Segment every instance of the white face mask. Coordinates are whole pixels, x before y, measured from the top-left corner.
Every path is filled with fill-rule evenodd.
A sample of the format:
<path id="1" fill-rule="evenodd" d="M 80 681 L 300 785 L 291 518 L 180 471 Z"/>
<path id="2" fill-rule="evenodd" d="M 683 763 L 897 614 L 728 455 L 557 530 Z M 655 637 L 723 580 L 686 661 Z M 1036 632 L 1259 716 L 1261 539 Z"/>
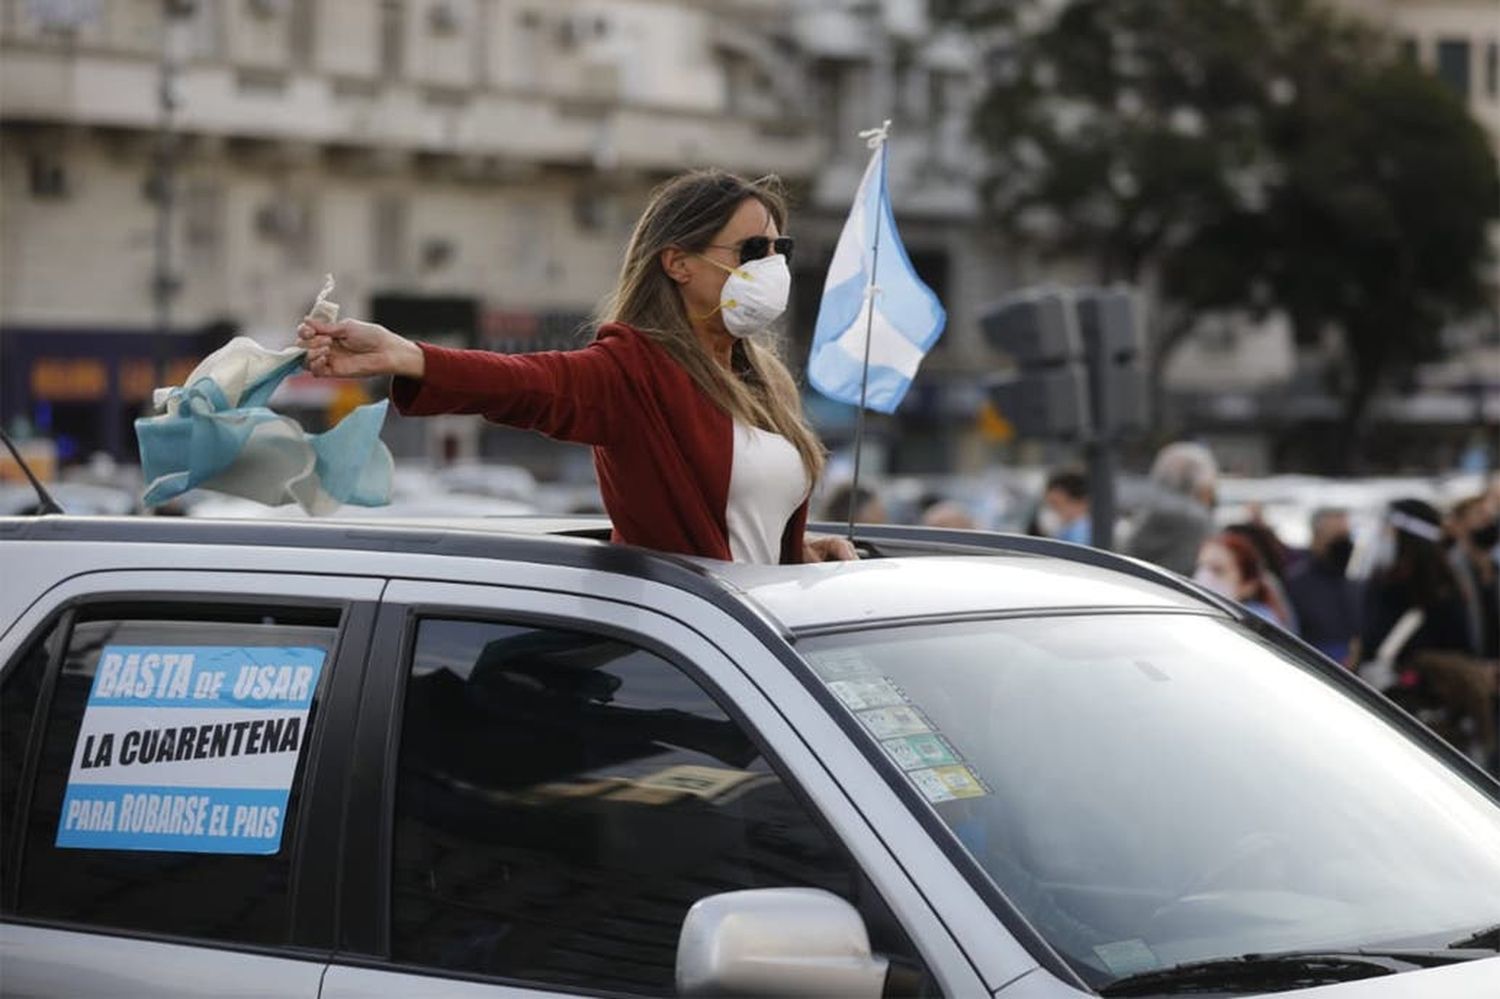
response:
<path id="1" fill-rule="evenodd" d="M 1037 513 L 1037 526 L 1043 535 L 1050 538 L 1056 538 L 1061 534 L 1064 525 L 1060 516 L 1053 508 L 1043 505 Z"/>
<path id="2" fill-rule="evenodd" d="M 736 338 L 745 338 L 764 331 L 784 313 L 788 302 L 791 277 L 786 257 L 781 254 L 772 254 L 729 269 L 717 261 L 709 261 L 730 272 L 723 287 L 719 306 L 726 330 Z"/>
<path id="3" fill-rule="evenodd" d="M 1193 581 L 1219 596 L 1232 600 L 1236 598 L 1228 581 L 1224 579 L 1206 566 L 1199 566 L 1194 574 Z"/>

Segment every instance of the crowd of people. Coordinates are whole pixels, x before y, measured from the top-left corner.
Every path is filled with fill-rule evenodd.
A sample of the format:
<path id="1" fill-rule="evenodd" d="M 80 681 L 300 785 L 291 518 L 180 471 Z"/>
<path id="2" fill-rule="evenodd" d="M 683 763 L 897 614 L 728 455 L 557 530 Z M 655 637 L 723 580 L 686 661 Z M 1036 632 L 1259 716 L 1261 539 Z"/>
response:
<path id="1" fill-rule="evenodd" d="M 1500 487 L 1463 499 L 1444 512 L 1420 498 L 1398 499 L 1384 509 L 1365 564 L 1350 572 L 1355 546 L 1349 510 L 1327 508 L 1313 511 L 1307 549 L 1289 548 L 1254 510 L 1243 523 L 1214 527 L 1217 471 L 1211 452 L 1199 445 L 1184 443 L 1166 447 L 1151 470 L 1152 497 L 1125 552 L 1173 569 L 1303 639 L 1330 658 L 1367 677 L 1413 708 L 1425 709 L 1435 728 L 1490 768 L 1500 771 L 1496 698 L 1500 688 Z"/>
<path id="2" fill-rule="evenodd" d="M 1194 442 L 1177 442 L 1161 450 L 1151 468 L 1146 499 L 1133 514 L 1120 551 L 1174 571 L 1297 636 L 1329 658 L 1370 679 L 1411 708 L 1421 711 L 1441 734 L 1495 772 L 1500 772 L 1499 702 L 1500 688 L 1500 478 L 1488 492 L 1466 497 L 1444 512 L 1421 498 L 1399 499 L 1383 510 L 1378 531 L 1363 543 L 1370 549 L 1355 567 L 1356 546 L 1351 511 L 1330 507 L 1312 511 L 1308 547 L 1295 549 L 1282 541 L 1253 505 L 1242 522 L 1219 526 L 1215 519 L 1219 470 L 1211 450 Z M 1080 544 L 1090 542 L 1089 483 L 1082 471 L 1061 468 L 1048 476 L 1030 526 L 1030 532 Z M 921 503 L 920 523 L 929 526 L 964 529 L 978 526 L 963 505 L 934 495 Z M 878 494 L 862 486 L 853 500 L 857 522 L 885 523 L 887 511 Z M 829 496 L 823 512 L 830 521 L 844 521 L 849 515 L 851 494 L 848 486 Z"/>

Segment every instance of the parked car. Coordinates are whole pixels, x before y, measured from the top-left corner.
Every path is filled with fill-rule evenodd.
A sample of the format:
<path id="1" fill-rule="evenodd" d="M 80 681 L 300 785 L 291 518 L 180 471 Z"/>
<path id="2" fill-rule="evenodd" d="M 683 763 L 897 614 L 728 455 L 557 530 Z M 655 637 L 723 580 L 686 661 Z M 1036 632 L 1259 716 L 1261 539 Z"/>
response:
<path id="1" fill-rule="evenodd" d="M 1336 508 L 1348 511 L 1356 537 L 1372 544 L 1378 537 L 1381 521 L 1390 501 L 1406 498 L 1421 498 L 1444 510 L 1460 499 L 1480 493 L 1486 488 L 1483 475 L 1459 475 L 1443 477 L 1376 477 L 1352 479 L 1337 479 L 1300 475 L 1280 475 L 1261 478 L 1221 477 L 1215 518 L 1220 527 L 1249 520 L 1252 505 L 1258 507 L 1265 522 L 1275 530 L 1281 540 L 1293 548 L 1305 548 L 1311 541 L 1311 517 L 1320 508 Z"/>
<path id="2" fill-rule="evenodd" d="M 134 513 L 139 505 L 136 493 L 121 488 L 78 482 L 59 482 L 48 485 L 49 494 L 67 511 L 84 515 L 105 516 L 120 516 Z M 0 516 L 28 515 L 37 511 L 39 501 L 36 492 L 27 484 L 0 486 Z"/>
<path id="3" fill-rule="evenodd" d="M 448 490 L 452 492 L 497 498 L 535 506 L 538 489 L 537 478 L 527 469 L 518 465 L 505 465 L 473 461 L 460 463 L 443 468 L 436 473 L 437 480 Z"/>
<path id="4" fill-rule="evenodd" d="M 0 518 L 0 990 L 14 995 L 293 996 L 935 996 L 1226 995 L 1295 990 L 1326 999 L 1500 995 L 1500 786 L 1362 683 L 1273 628 L 1176 577 L 1107 553 L 1035 539 L 902 528 L 861 528 L 859 562 L 759 568 L 611 546 L 602 519 L 381 522 L 51 518 Z"/>

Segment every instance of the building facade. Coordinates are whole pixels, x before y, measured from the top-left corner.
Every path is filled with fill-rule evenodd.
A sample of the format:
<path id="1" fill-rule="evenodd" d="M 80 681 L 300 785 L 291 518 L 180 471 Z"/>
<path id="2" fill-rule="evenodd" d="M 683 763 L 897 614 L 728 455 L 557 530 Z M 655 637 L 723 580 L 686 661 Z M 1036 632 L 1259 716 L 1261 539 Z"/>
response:
<path id="1" fill-rule="evenodd" d="M 374 318 L 412 336 L 509 351 L 574 346 L 615 275 L 629 229 L 654 184 L 684 168 L 712 165 L 784 177 L 795 201 L 791 232 L 799 238 L 787 352 L 795 368 L 806 359 L 826 268 L 868 153 L 856 133 L 892 118 L 890 188 L 912 263 L 948 307 L 949 327 L 925 363 L 898 417 L 870 419 L 875 471 L 973 471 L 996 458 L 995 443 L 979 430 L 980 378 L 997 363 L 977 332 L 982 307 L 1020 283 L 1046 278 L 1007 252 L 985 225 L 975 189 L 982 158 L 967 136 L 971 110 L 986 84 L 982 43 L 931 20 L 924 0 L 0 0 L 0 424 L 57 437 L 65 460 L 101 450 L 132 458 L 134 419 L 159 381 L 175 382 L 234 330 L 283 346 L 328 271 L 345 314 Z M 1245 456 L 1246 471 L 1272 466 L 1275 417 L 1337 411 L 1319 381 L 1319 358 L 1296 350 L 1285 327 L 1213 321 L 1172 359 L 1165 386 L 1184 402 L 1190 428 Z M 1348 10 L 1373 18 L 1467 99 L 1500 148 L 1500 23 L 1493 0 L 1335 0 Z M 587 467 L 586 457 L 469 421 L 392 421 L 392 445 L 404 456 L 506 455 L 548 472 Z M 1454 331 L 1460 363 L 1433 369 L 1431 392 L 1463 395 L 1422 413 L 1484 414 L 1500 407 L 1468 373 L 1496 360 L 1493 326 Z M 278 398 L 313 426 L 351 401 L 331 384 L 294 378 Z M 855 413 L 809 394 L 809 410 L 834 449 L 848 445 Z M 170 66 L 171 129 L 162 131 L 164 66 Z"/>
<path id="2" fill-rule="evenodd" d="M 36 425 L 76 450 L 133 454 L 128 418 L 139 413 L 159 370 L 170 380 L 234 329 L 282 346 L 329 271 L 346 314 L 372 317 L 412 335 L 509 351 L 571 345 L 616 274 L 627 233 L 653 184 L 684 168 L 712 165 L 784 177 L 797 199 L 798 281 L 791 336 L 793 358 L 804 358 L 823 275 L 867 151 L 854 133 L 886 116 L 898 119 L 891 176 L 912 257 L 951 307 L 951 330 L 932 366 L 932 386 L 974 362 L 973 318 L 1001 263 L 996 249 L 982 246 L 963 143 L 976 59 L 960 36 L 932 32 L 920 0 L 860 4 L 814 0 L 3 0 L 0 4 L 0 353 L 0 421 Z M 945 425 L 970 419 L 938 401 L 948 394 L 927 387 L 914 409 Z M 288 398 L 316 408 L 333 390 L 306 379 L 289 384 Z M 471 420 L 457 451 L 470 454 L 482 444 Z M 163 80 L 169 78 L 170 128 L 164 132 Z M 409 452 L 432 447 L 415 438 L 394 442 Z"/>
<path id="3" fill-rule="evenodd" d="M 1467 102 L 1473 115 L 1489 132 L 1495 149 L 1500 153 L 1500 12 L 1493 0 L 1337 0 L 1338 5 L 1349 13 L 1369 19 L 1394 35 L 1405 54 L 1430 69 Z"/>

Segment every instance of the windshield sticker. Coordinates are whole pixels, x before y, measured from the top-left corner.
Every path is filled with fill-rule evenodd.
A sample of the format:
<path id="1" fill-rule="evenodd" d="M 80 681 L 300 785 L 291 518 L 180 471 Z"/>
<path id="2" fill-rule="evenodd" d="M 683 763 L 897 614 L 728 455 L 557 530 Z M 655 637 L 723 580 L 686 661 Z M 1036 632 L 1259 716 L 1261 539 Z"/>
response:
<path id="1" fill-rule="evenodd" d="M 925 734 L 885 740 L 881 743 L 895 762 L 904 770 L 908 770 L 961 763 L 962 759 L 941 735 Z"/>
<path id="2" fill-rule="evenodd" d="M 985 796 L 989 791 L 967 765 L 951 765 L 912 771 L 907 775 L 929 801 L 934 803 Z"/>
<path id="3" fill-rule="evenodd" d="M 1129 975 L 1159 968 L 1160 962 L 1145 942 L 1139 939 L 1131 939 L 1093 946 L 1093 950 L 1111 973 L 1117 976 Z"/>
<path id="4" fill-rule="evenodd" d="M 280 850 L 287 802 L 300 753 L 308 737 L 308 717 L 324 663 L 325 650 L 311 647 L 149 646 L 110 645 L 102 650 L 79 732 L 55 843 L 63 848 L 272 855 Z"/>
<path id="5" fill-rule="evenodd" d="M 983 796 L 990 792 L 950 741 L 938 732 L 893 680 L 882 674 L 858 650 L 838 649 L 809 653 L 807 658 L 830 691 L 879 742 L 886 753 L 931 803 Z"/>
<path id="6" fill-rule="evenodd" d="M 865 678 L 879 675 L 878 670 L 857 649 L 833 649 L 811 653 L 806 657 L 816 673 L 826 682 L 854 678 Z"/>
<path id="7" fill-rule="evenodd" d="M 881 740 L 903 736 L 920 734 L 930 732 L 930 727 L 914 709 L 908 706 L 895 706 L 878 708 L 856 712 L 856 716 L 870 731 L 876 738 Z"/>
<path id="8" fill-rule="evenodd" d="M 886 676 L 870 679 L 854 679 L 830 681 L 826 685 L 850 710 L 857 711 L 873 708 L 902 705 L 906 703 L 906 699 L 900 690 Z"/>

